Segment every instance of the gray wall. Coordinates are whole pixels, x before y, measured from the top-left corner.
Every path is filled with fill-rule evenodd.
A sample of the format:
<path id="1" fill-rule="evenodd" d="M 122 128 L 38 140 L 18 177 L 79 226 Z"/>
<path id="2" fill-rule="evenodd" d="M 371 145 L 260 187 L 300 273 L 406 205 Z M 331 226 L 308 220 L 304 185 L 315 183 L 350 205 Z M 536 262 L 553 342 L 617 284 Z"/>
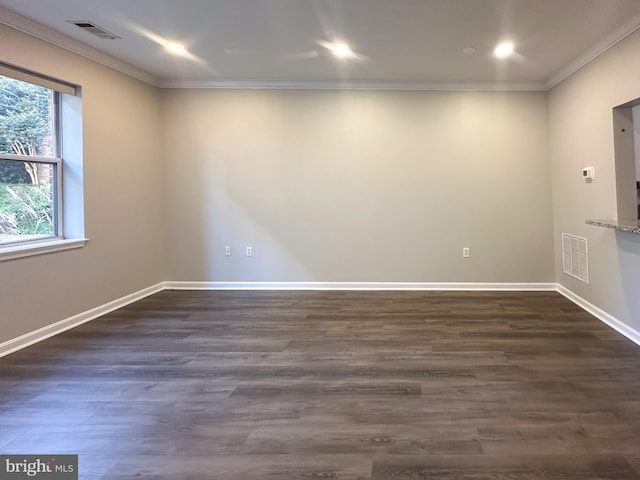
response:
<path id="1" fill-rule="evenodd" d="M 192 281 L 287 281 L 554 282 L 546 93 L 325 91 L 249 91 L 163 90 L 163 122 L 169 199 L 170 279 Z M 461 254 L 463 246 L 471 247 L 471 259 L 463 260 Z M 224 245 L 233 246 L 234 256 L 224 257 Z M 255 256 L 246 259 L 243 249 L 250 244 Z"/>
<path id="2" fill-rule="evenodd" d="M 554 240 L 556 255 L 556 274 L 559 283 L 635 329 L 640 331 L 640 236 L 585 225 L 585 220 L 591 218 L 617 218 L 612 108 L 640 97 L 640 70 L 638 60 L 640 49 L 640 31 L 636 31 L 550 91 L 549 103 L 550 154 L 552 169 L 554 228 Z M 587 285 L 562 273 L 561 232 L 587 236 L 589 243 L 591 284 Z M 581 179 L 580 170 L 587 166 L 595 166 L 597 179 L 589 185 Z"/>
<path id="3" fill-rule="evenodd" d="M 86 235 L 90 241 L 85 248 L 51 254 L 0 262 L 0 343 L 20 335 L 106 303 L 166 279 L 163 203 L 164 174 L 159 141 L 159 92 L 155 88 L 0 24 L 0 40 L 3 61 L 81 85 L 83 98 L 84 160 Z"/>

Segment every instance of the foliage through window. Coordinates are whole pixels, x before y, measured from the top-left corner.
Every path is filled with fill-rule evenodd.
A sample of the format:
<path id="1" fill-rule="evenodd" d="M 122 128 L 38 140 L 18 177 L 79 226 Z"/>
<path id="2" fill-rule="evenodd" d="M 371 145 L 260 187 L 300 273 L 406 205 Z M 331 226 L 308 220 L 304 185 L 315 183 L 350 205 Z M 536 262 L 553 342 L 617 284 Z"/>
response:
<path id="1" fill-rule="evenodd" d="M 17 242 L 25 242 L 61 236 L 59 221 L 59 206 L 61 165 L 58 141 L 58 117 L 59 93 L 51 89 L 16 79 L 0 75 L 0 246 Z"/>

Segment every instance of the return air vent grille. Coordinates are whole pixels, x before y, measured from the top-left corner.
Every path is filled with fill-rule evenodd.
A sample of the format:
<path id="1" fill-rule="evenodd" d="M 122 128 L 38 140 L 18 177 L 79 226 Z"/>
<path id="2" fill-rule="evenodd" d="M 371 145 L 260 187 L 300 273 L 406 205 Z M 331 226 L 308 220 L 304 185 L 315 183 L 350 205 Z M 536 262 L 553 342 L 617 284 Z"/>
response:
<path id="1" fill-rule="evenodd" d="M 563 272 L 588 284 L 589 282 L 588 259 L 588 247 L 586 238 L 562 233 L 563 255 Z"/>
<path id="2" fill-rule="evenodd" d="M 100 27 L 89 21 L 68 21 L 71 23 L 82 29 L 95 35 L 100 38 L 112 40 L 117 39 L 122 38 Z"/>

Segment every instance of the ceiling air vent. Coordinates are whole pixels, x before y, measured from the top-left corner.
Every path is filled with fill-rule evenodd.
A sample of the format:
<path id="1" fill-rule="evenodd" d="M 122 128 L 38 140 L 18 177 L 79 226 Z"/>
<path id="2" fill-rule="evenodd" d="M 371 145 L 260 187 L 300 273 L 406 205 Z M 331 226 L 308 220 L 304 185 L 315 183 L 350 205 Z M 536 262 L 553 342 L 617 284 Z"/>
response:
<path id="1" fill-rule="evenodd" d="M 100 27 L 89 21 L 68 21 L 71 23 L 82 29 L 95 35 L 100 38 L 112 40 L 117 39 L 122 38 Z"/>

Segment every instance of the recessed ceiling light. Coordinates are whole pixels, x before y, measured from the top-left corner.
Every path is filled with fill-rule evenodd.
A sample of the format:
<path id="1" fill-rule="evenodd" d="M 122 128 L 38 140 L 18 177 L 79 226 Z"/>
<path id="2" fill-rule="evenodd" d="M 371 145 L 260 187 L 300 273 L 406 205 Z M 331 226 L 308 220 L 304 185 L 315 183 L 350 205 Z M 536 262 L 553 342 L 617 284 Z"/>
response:
<path id="1" fill-rule="evenodd" d="M 511 42 L 504 42 L 497 45 L 494 51 L 494 55 L 498 58 L 506 58 L 512 55 L 514 51 L 514 44 Z"/>
<path id="2" fill-rule="evenodd" d="M 357 57 L 353 51 L 349 45 L 343 42 L 325 42 L 321 41 L 317 43 L 330 50 L 335 57 L 344 59 Z"/>
<path id="3" fill-rule="evenodd" d="M 344 43 L 336 43 L 333 48 L 332 51 L 334 55 L 340 58 L 347 58 L 353 55 L 353 51 L 351 50 L 350 46 Z"/>
<path id="4" fill-rule="evenodd" d="M 170 53 L 176 55 L 186 55 L 187 51 L 184 45 L 180 43 L 171 41 L 168 41 L 164 43 L 164 48 Z"/>
<path id="5" fill-rule="evenodd" d="M 472 47 L 467 47 L 462 49 L 462 53 L 466 54 L 467 55 L 471 55 L 475 53 L 476 53 L 476 48 Z"/>

